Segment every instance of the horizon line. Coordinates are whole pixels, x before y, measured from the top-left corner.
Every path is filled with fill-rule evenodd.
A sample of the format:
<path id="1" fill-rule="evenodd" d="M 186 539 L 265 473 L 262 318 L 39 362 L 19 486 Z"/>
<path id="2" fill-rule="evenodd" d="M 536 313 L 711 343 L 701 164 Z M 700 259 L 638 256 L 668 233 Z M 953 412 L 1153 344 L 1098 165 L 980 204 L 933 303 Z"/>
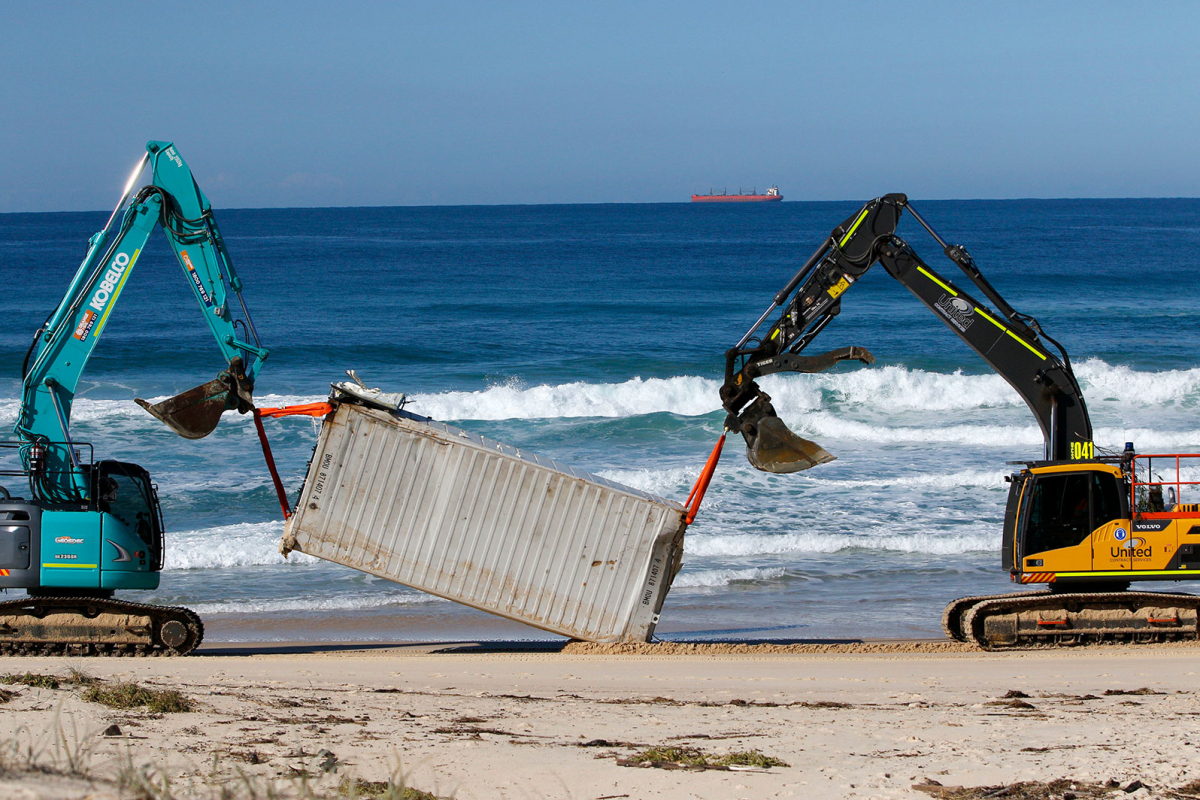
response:
<path id="1" fill-rule="evenodd" d="M 222 211 L 283 210 L 366 209 L 382 209 L 405 208 L 417 209 L 436 208 L 486 208 L 562 206 L 664 205 L 707 206 L 722 204 L 693 203 L 690 199 L 682 201 L 596 201 L 528 203 L 457 203 L 435 204 L 349 205 L 241 206 L 222 207 Z M 1029 197 L 962 198 L 923 198 L 918 202 L 1011 202 L 1116 201 L 1186 200 L 1200 200 L 1200 196 L 1119 196 L 1097 197 Z M 111 209 L 78 210 L 0 211 L 0 215 L 35 214 L 78 214 L 111 213 Z M 859 198 L 828 200 L 780 200 L 778 204 L 812 204 L 861 203 L 866 201 Z M 777 203 L 764 204 L 729 204 L 736 207 L 764 205 L 773 206 Z"/>

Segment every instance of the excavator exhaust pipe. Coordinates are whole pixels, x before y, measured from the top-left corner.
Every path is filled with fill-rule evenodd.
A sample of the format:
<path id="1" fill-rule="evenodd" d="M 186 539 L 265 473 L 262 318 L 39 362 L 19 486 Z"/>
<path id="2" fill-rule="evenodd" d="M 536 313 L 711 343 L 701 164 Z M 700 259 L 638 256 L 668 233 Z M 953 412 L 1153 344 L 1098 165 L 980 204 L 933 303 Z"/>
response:
<path id="1" fill-rule="evenodd" d="M 752 466 L 761 471 L 779 474 L 799 472 L 836 459 L 815 442 L 805 439 L 790 431 L 778 416 L 767 416 L 760 419 L 754 427 L 754 433 L 742 432 L 747 441 L 747 457 Z"/>
<path id="2" fill-rule="evenodd" d="M 206 437 L 216 428 L 224 411 L 236 409 L 244 413 L 252 408 L 252 383 L 245 376 L 241 359 L 234 358 L 229 371 L 222 373 L 212 380 L 155 404 L 136 397 L 135 402 L 174 431 L 184 438 L 193 440 Z"/>

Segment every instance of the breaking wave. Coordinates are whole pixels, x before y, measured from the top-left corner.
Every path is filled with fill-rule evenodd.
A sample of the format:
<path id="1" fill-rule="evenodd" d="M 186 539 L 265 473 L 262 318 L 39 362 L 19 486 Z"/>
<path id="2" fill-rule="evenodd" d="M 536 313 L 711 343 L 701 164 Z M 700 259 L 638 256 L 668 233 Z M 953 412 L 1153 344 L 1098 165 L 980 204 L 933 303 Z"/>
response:
<path id="1" fill-rule="evenodd" d="M 237 599 L 195 604 L 188 606 L 200 614 L 207 615 L 223 613 L 235 613 L 239 614 L 314 611 L 352 611 L 382 608 L 392 606 L 408 606 L 449 601 L 435 596 L 414 591 L 404 594 L 382 590 L 368 595 L 343 594 L 317 598 L 292 598 L 280 600 L 255 600 Z"/>
<path id="2" fill-rule="evenodd" d="M 691 572 L 685 571 L 676 577 L 672 584 L 672 588 L 720 587 L 739 582 L 757 582 L 771 580 L 785 576 L 785 568 L 770 568 L 725 569 L 697 571 Z"/>
<path id="3" fill-rule="evenodd" d="M 698 557 L 714 557 L 772 555 L 795 553 L 827 554 L 856 549 L 919 554 L 944 555 L 995 551 L 999 546 L 999 528 L 985 532 L 966 532 L 958 534 L 869 534 L 863 535 L 816 533 L 763 534 L 698 534 L 685 537 L 685 554 Z"/>
<path id="4" fill-rule="evenodd" d="M 517 379 L 476 391 L 461 391 L 412 395 L 413 409 L 440 420 L 466 419 L 485 420 L 578 417 L 618 417 L 667 412 L 687 416 L 699 416 L 719 411 L 718 380 L 693 376 L 665 378 L 635 378 L 619 383 L 584 383 L 526 386 Z M 823 410 L 847 411 L 856 407 L 888 414 L 909 411 L 940 412 L 1002 407 L 1022 407 L 1022 399 L 999 375 L 931 372 L 897 365 L 827 374 L 772 376 L 759 381 L 784 415 Z M 1094 404 L 1107 403 L 1136 408 L 1164 405 L 1194 405 L 1200 398 L 1200 369 L 1144 372 L 1092 358 L 1075 365 L 1085 393 Z"/>
<path id="5" fill-rule="evenodd" d="M 282 520 L 256 523 L 243 523 L 184 532 L 167 534 L 165 570 L 213 569 L 235 567 L 317 563 L 318 559 L 302 553 L 294 552 L 286 559 L 277 551 L 283 530 Z"/>
<path id="6" fill-rule="evenodd" d="M 528 386 L 515 379 L 479 390 L 411 394 L 411 410 L 442 420 L 489 420 L 591 417 L 624 417 L 666 412 L 686 416 L 700 416 L 719 411 L 718 380 L 696 376 L 679 376 L 667 378 L 634 378 L 618 383 L 577 382 Z M 1021 398 L 998 375 L 930 372 L 898 365 L 824 374 L 770 376 L 759 381 L 785 417 L 805 412 L 865 410 L 886 414 L 910 411 L 939 412 L 1022 406 Z M 1200 368 L 1146 372 L 1092 358 L 1075 365 L 1086 395 L 1093 405 L 1111 403 L 1118 407 L 1195 406 L 1200 400 Z M 154 423 L 132 400 L 78 398 L 74 401 L 73 419 L 83 422 L 127 418 Z M 262 406 L 277 406 L 321 401 L 323 396 L 267 394 L 257 398 Z M 18 406 L 17 398 L 0 399 L 0 425 L 12 425 Z M 227 414 L 230 419 L 248 419 L 236 414 Z"/>
<path id="7" fill-rule="evenodd" d="M 819 472 L 803 472 L 790 476 L 788 481 L 814 488 L 841 491 L 847 489 L 871 487 L 944 490 L 960 488 L 991 488 L 1004 487 L 1004 477 L 1009 472 L 970 469 L 946 473 L 911 473 L 875 478 L 853 479 L 824 477 Z M 602 470 L 596 474 L 602 477 L 642 491 L 666 497 L 688 491 L 700 472 L 699 464 L 693 466 L 659 469 Z M 737 459 L 732 459 L 729 468 L 723 464 L 721 474 L 735 476 L 739 485 L 762 482 L 764 475 L 753 470 Z"/>

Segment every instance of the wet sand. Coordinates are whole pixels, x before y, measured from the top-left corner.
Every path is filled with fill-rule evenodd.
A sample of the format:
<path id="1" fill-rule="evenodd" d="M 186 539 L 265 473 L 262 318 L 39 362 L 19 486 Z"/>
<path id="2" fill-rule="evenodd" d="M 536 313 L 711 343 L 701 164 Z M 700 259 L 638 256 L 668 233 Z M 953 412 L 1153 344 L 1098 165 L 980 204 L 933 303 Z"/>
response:
<path id="1" fill-rule="evenodd" d="M 18 693 L 0 708 L 0 740 L 58 730 L 94 746 L 89 768 L 96 774 L 113 773 L 124 759 L 167 768 L 181 787 L 217 772 L 286 778 L 305 770 L 328 788 L 347 776 L 380 782 L 401 768 L 411 786 L 442 796 L 462 798 L 626 798 L 928 797 L 910 787 L 930 778 L 948 786 L 996 785 L 1025 780 L 1140 781 L 1154 788 L 1121 796 L 1147 796 L 1200 779 L 1200 646 L 1118 646 L 997 654 L 935 641 L 604 647 L 582 644 L 513 645 L 217 645 L 179 659 L 11 658 L 2 672 L 63 673 L 73 666 L 105 680 L 133 680 L 150 687 L 179 689 L 197 704 L 193 712 L 157 715 L 142 711 L 117 711 L 82 699 L 80 688 L 6 687 Z M 744 771 L 660 769 L 627 762 L 634 753 L 655 746 L 695 747 L 714 755 L 754 749 L 790 765 Z M 336 773 L 321 772 L 322 750 L 336 755 Z M 0 778 L 0 796 L 14 796 L 19 785 Z M 121 735 L 99 735 L 115 723 Z"/>

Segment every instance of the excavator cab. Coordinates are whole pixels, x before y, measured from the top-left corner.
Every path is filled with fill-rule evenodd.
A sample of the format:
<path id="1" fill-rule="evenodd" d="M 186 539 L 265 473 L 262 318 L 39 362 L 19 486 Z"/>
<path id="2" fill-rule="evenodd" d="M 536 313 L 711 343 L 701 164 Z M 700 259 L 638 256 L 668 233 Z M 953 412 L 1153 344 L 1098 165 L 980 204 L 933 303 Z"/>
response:
<path id="1" fill-rule="evenodd" d="M 1115 562 L 1097 547 L 1101 541 L 1111 538 L 1121 544 L 1129 542 L 1130 515 L 1128 501 L 1128 485 L 1120 466 L 1096 462 L 1036 465 L 1010 478 L 1011 484 L 1004 528 L 1004 566 L 1022 583 L 1070 581 L 1074 578 L 1094 579 L 1093 570 L 1109 567 L 1122 568 L 1128 560 L 1127 547 L 1119 547 Z"/>
<path id="2" fill-rule="evenodd" d="M 115 461 L 101 461 L 92 466 L 96 511 L 111 518 L 108 522 L 110 529 L 120 527 L 128 540 L 127 546 L 110 540 L 109 544 L 116 550 L 114 564 L 132 563 L 136 556 L 140 566 L 149 566 L 151 571 L 162 570 L 164 550 L 164 524 L 157 490 L 146 470 L 139 465 Z"/>

